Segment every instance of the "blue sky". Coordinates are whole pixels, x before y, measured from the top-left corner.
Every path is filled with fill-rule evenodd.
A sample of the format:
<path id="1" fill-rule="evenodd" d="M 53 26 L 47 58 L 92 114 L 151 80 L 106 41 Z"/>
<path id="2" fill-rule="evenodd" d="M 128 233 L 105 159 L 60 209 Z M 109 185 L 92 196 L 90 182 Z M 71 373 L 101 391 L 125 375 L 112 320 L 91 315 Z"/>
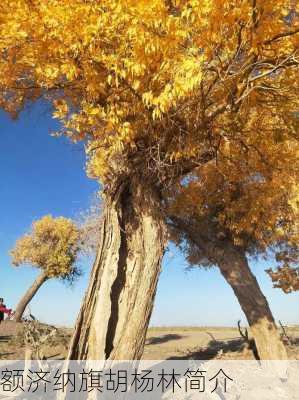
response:
<path id="1" fill-rule="evenodd" d="M 0 169 L 0 297 L 4 297 L 8 306 L 13 308 L 39 272 L 29 267 L 12 268 L 8 253 L 17 238 L 29 228 L 33 220 L 50 213 L 55 216 L 73 217 L 87 207 L 93 194 L 98 188 L 98 184 L 86 176 L 84 151 L 82 146 L 69 143 L 67 139 L 53 137 L 49 134 L 59 126 L 51 118 L 51 113 L 45 105 L 39 104 L 22 113 L 17 121 L 12 121 L 5 113 L 0 113 L 1 140 Z M 171 245 L 164 259 L 151 325 L 164 326 L 235 325 L 240 318 L 245 321 L 244 316 L 232 292 L 216 268 L 208 271 L 197 268 L 187 272 L 184 257 Z M 31 311 L 42 321 L 70 327 L 74 322 L 88 281 L 91 261 L 85 260 L 81 262 L 85 274 L 71 289 L 58 281 L 49 281 L 41 289 L 31 303 Z M 276 317 L 289 324 L 299 323 L 299 293 L 286 295 L 279 290 L 273 288 L 270 280 L 263 270 L 269 265 L 264 262 L 252 262 L 252 267 Z"/>

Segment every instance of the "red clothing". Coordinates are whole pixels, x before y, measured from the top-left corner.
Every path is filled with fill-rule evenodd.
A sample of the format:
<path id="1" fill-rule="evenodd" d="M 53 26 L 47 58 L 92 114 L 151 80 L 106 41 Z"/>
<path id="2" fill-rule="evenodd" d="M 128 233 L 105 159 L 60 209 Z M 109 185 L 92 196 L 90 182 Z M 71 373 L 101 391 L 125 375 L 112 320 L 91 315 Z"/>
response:
<path id="1" fill-rule="evenodd" d="M 13 314 L 12 313 L 12 310 L 11 309 L 7 309 L 5 305 L 0 305 L 0 312 L 5 313 L 9 315 Z"/>

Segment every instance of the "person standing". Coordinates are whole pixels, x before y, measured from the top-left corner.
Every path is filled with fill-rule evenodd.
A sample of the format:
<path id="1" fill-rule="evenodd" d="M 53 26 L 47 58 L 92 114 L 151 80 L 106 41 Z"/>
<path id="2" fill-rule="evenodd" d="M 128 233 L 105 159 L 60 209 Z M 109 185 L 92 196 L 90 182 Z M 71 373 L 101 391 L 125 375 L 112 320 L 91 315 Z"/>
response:
<path id="1" fill-rule="evenodd" d="M 0 325 L 4 319 L 4 314 L 8 314 L 9 317 L 12 313 L 12 310 L 5 307 L 7 306 L 4 303 L 4 299 L 2 298 L 0 298 Z"/>

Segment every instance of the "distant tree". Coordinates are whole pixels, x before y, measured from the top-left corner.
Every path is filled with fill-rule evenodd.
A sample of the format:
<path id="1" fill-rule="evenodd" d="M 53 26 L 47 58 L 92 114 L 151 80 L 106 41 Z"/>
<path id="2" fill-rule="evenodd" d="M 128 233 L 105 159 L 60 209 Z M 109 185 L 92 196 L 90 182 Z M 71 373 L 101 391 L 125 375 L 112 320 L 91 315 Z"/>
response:
<path id="1" fill-rule="evenodd" d="M 31 230 L 17 241 L 14 247 L 10 252 L 13 264 L 17 266 L 28 264 L 38 268 L 41 272 L 32 285 L 20 300 L 16 308 L 14 316 L 14 321 L 20 321 L 27 306 L 39 289 L 48 279 L 57 278 L 71 283 L 82 274 L 76 263 L 79 250 L 80 236 L 78 228 L 72 220 L 61 217 L 55 218 L 50 215 L 47 215 L 38 220 L 33 222 Z"/>

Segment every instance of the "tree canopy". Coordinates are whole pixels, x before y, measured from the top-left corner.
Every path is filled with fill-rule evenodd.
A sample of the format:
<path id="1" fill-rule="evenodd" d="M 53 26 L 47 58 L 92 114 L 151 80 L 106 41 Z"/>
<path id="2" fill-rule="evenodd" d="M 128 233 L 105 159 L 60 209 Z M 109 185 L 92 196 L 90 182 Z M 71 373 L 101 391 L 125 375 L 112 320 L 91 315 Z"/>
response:
<path id="1" fill-rule="evenodd" d="M 298 102 L 296 94 L 296 68 L 298 64 L 298 15 L 296 6 L 285 0 L 263 2 L 257 0 L 207 1 L 187 0 L 157 0 L 150 2 L 132 0 L 112 1 L 21 0 L 14 2 L 4 0 L 0 13 L 0 105 L 14 116 L 30 101 L 43 97 L 53 104 L 55 117 L 62 121 L 62 131 L 74 140 L 87 140 L 88 172 L 106 184 L 115 176 L 129 176 L 133 171 L 151 180 L 165 182 L 211 159 L 231 156 L 237 160 L 242 159 L 250 150 L 262 153 L 264 148 L 270 149 L 278 141 L 285 141 L 296 134 Z"/>
<path id="2" fill-rule="evenodd" d="M 181 218 L 182 220 L 195 226 L 198 232 L 206 241 L 217 242 L 223 245 L 228 241 L 243 252 L 252 255 L 266 255 L 272 252 L 276 255 L 277 261 L 292 264 L 298 263 L 298 203 L 295 199 L 298 193 L 298 145 L 292 142 L 287 151 L 284 143 L 276 147 L 276 155 L 271 148 L 272 168 L 257 155 L 253 153 L 245 160 L 241 168 L 235 168 L 230 160 L 220 165 L 212 161 L 201 168 L 177 185 L 169 197 L 169 215 Z M 201 255 L 198 247 L 187 242 L 187 255 L 191 263 L 199 264 L 205 260 L 205 254 Z M 253 158 L 257 159 L 254 170 L 250 166 Z M 184 232 L 182 237 L 177 238 L 179 242 L 184 241 Z M 213 264 L 213 260 L 209 260 L 207 264 Z"/>
<path id="3" fill-rule="evenodd" d="M 50 214 L 38 220 L 34 221 L 30 232 L 18 239 L 14 247 L 11 251 L 12 262 L 16 266 L 27 264 L 34 266 L 42 270 L 48 278 L 58 277 L 72 281 L 75 278 L 80 275 L 80 270 L 76 264 L 79 248 L 80 240 L 79 230 L 72 220 L 61 217 L 54 218 Z"/>

